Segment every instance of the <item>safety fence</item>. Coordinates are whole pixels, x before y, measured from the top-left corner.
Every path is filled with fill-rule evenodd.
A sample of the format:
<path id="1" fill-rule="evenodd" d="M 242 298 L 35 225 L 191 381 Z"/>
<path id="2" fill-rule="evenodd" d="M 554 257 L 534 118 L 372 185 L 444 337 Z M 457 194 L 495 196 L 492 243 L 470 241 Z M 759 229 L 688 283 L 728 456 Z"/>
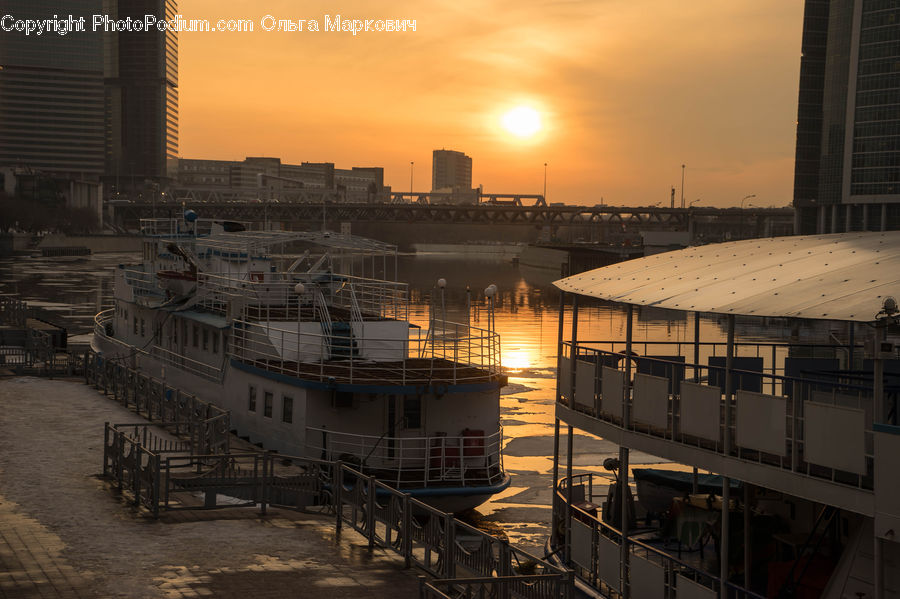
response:
<path id="1" fill-rule="evenodd" d="M 190 453 L 201 455 L 228 453 L 229 447 L 230 413 L 210 403 L 168 385 L 163 381 L 130 367 L 116 359 L 106 359 L 90 350 L 85 359 L 85 382 L 120 402 L 126 407 L 156 423 L 177 436 L 186 436 L 190 443 Z"/>
<path id="2" fill-rule="evenodd" d="M 792 346 L 792 356 L 784 344 L 738 344 L 730 371 L 721 344 L 699 344 L 701 360 L 706 356 L 706 364 L 695 363 L 682 355 L 692 349 L 688 343 L 677 349 L 673 344 L 634 344 L 630 358 L 612 342 L 564 342 L 561 346 L 560 401 L 572 409 L 630 431 L 857 488 L 871 490 L 875 467 L 873 426 L 879 424 L 878 407 L 873 403 L 872 360 L 860 360 L 863 370 L 844 370 L 850 348 L 843 346 Z M 895 421 L 900 400 L 900 376 L 892 375 L 885 387 L 885 405 L 882 412 L 890 425 Z M 835 437 L 831 432 L 837 422 L 842 428 L 842 435 Z M 735 397 L 726 396 L 727 384 Z"/>
<path id="3" fill-rule="evenodd" d="M 407 567 L 415 566 L 438 579 L 422 587 L 422 597 L 441 597 L 444 588 L 453 597 L 507 597 L 511 599 L 571 599 L 573 579 L 571 572 L 511 546 L 509 542 L 492 536 L 344 464 L 282 455 L 264 451 L 207 455 L 192 454 L 193 443 L 159 431 L 160 426 L 171 427 L 175 423 L 105 425 L 103 474 L 116 482 L 118 489 L 130 495 L 134 504 L 146 507 L 155 518 L 161 511 L 234 507 L 257 507 L 264 513 L 268 506 L 299 508 L 315 506 L 333 511 L 337 532 L 346 525 L 366 538 L 370 549 L 377 547 L 391 551 L 403 558 Z"/>

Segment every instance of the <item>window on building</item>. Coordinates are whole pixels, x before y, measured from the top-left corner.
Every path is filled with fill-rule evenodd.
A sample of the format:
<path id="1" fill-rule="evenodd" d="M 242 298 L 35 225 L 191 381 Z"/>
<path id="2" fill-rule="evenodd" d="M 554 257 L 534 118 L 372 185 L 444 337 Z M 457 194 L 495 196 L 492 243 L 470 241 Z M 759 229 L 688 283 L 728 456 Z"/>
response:
<path id="1" fill-rule="evenodd" d="M 272 417 L 273 401 L 273 393 L 266 391 L 264 394 L 264 416 L 270 418 Z"/>
<path id="2" fill-rule="evenodd" d="M 287 396 L 283 396 L 283 403 L 282 418 L 283 422 L 288 423 L 292 423 L 293 401 L 292 397 Z"/>
<path id="3" fill-rule="evenodd" d="M 403 401 L 403 414 L 404 428 L 409 429 L 417 429 L 421 428 L 422 413 L 421 412 L 421 399 L 417 397 L 405 397 Z"/>
<path id="4" fill-rule="evenodd" d="M 249 386 L 248 401 L 248 410 L 252 412 L 256 412 L 256 388 L 252 385 Z"/>

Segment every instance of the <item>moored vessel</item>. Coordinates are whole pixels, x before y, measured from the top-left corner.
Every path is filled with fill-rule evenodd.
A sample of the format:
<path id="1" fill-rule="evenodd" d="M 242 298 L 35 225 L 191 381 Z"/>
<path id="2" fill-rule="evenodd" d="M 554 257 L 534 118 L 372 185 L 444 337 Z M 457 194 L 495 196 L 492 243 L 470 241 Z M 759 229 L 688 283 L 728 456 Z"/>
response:
<path id="1" fill-rule="evenodd" d="M 900 310 L 894 297 L 900 296 L 900 232 L 882 232 L 763 239 L 697 247 L 626 262 L 560 280 L 555 284 L 572 304 L 569 331 L 560 328 L 556 442 L 555 477 L 553 542 L 555 554 L 579 575 L 586 590 L 612 597 L 892 597 L 900 593 L 900 487 L 896 483 L 900 457 L 897 398 L 900 393 L 900 360 L 894 343 Z M 607 496 L 604 477 L 560 467 L 578 453 L 574 430 L 600 436 L 619 445 L 617 488 Z M 696 324 L 694 339 L 666 343 L 639 337 L 633 327 L 634 314 L 648 308 L 693 312 Z M 578 332 L 578 304 L 598 300 L 613 302 L 627 309 L 626 334 L 620 339 L 587 339 Z M 763 318 L 784 319 L 793 331 L 817 332 L 819 343 L 796 334 L 772 342 L 737 338 L 738 325 Z M 633 475 L 647 502 L 663 521 L 657 528 L 632 515 L 624 488 Z M 630 470 L 631 451 L 639 451 L 670 462 L 678 474 Z M 713 318 L 726 330 L 727 342 L 700 339 L 700 317 Z M 560 438 L 560 424 L 567 424 L 568 442 Z"/>
<path id="2" fill-rule="evenodd" d="M 510 484 L 502 462 L 502 432 L 499 422 L 499 396 L 506 379 L 501 370 L 499 338 L 494 331 L 432 317 L 427 328 L 410 322 L 407 285 L 396 281 L 396 248 L 388 244 L 332 232 L 253 231 L 248 223 L 204 221 L 187 214 L 188 218 L 143 220 L 143 261 L 135 266 L 120 265 L 115 276 L 115 306 L 97 315 L 93 345 L 101 360 L 118 360 L 227 409 L 236 432 L 263 447 L 287 455 L 345 462 L 444 511 L 457 512 L 474 507 Z"/>

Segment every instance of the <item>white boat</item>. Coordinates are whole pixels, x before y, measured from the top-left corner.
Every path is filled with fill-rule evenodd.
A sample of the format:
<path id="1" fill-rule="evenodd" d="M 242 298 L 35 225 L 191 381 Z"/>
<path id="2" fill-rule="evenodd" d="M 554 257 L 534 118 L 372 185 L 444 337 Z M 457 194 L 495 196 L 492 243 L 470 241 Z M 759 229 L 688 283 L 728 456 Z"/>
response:
<path id="1" fill-rule="evenodd" d="M 690 248 L 617 264 L 557 281 L 556 286 L 573 301 L 572 328 L 560 331 L 559 390 L 555 416 L 568 426 L 568 450 L 555 454 L 554 549 L 595 595 L 630 597 L 900 597 L 900 420 L 898 410 L 900 360 L 894 344 L 900 322 L 900 232 L 867 232 L 752 240 Z M 687 472 L 679 495 L 705 493 L 670 499 L 666 525 L 652 534 L 635 527 L 619 504 L 620 518 L 598 518 L 594 512 L 605 496 L 604 479 L 589 473 L 560 472 L 560 462 L 571 464 L 579 446 L 573 440 L 575 429 L 618 443 L 620 474 L 628 482 L 630 452 L 639 451 L 679 465 Z M 628 309 L 625 338 L 587 341 L 577 333 L 578 296 L 614 302 Z M 634 335 L 633 314 L 650 308 L 695 312 L 695 339 L 657 342 Z M 787 319 L 796 335 L 769 342 L 735 340 L 736 328 L 763 318 Z M 701 314 L 718 318 L 728 342 L 699 337 Z M 703 486 L 697 471 L 707 471 L 718 490 Z M 642 482 L 663 480 L 635 470 L 640 495 Z M 823 343 L 801 342 L 802 332 L 817 333 Z M 711 564 L 702 554 L 706 544 L 717 557 Z M 693 557 L 681 553 L 686 547 L 697 551 Z"/>
<path id="2" fill-rule="evenodd" d="M 456 512 L 475 507 L 510 484 L 502 463 L 502 432 L 499 422 L 499 393 L 507 378 L 501 373 L 499 339 L 494 331 L 436 319 L 428 330 L 410 323 L 407 284 L 371 275 L 396 269 L 396 247 L 378 242 L 330 232 L 251 231 L 247 225 L 199 220 L 187 212 L 188 219 L 142 220 L 143 262 L 135 266 L 120 265 L 115 276 L 115 307 L 97 314 L 93 346 L 101 360 L 120 360 L 229 411 L 233 428 L 252 442 L 286 455 L 344 461 L 444 511 Z M 282 247 L 292 255 L 276 254 Z"/>

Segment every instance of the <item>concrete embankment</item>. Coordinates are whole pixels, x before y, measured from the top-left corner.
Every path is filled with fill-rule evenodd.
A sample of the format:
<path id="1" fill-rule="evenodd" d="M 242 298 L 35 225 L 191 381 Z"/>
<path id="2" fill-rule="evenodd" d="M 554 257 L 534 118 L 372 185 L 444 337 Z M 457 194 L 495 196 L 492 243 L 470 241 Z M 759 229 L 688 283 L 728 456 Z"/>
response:
<path id="1" fill-rule="evenodd" d="M 417 598 L 416 570 L 402 570 L 403 561 L 378 549 L 370 553 L 364 540 L 346 529 L 339 540 L 335 538 L 333 518 L 320 514 L 271 509 L 265 517 L 252 508 L 166 513 L 157 522 L 138 512 L 96 475 L 102 470 L 103 422 L 138 422 L 142 419 L 80 382 L 21 377 L 0 381 L 0 597 L 115 597 L 166 598 L 211 596 L 224 598 L 269 597 L 370 597 Z"/>

